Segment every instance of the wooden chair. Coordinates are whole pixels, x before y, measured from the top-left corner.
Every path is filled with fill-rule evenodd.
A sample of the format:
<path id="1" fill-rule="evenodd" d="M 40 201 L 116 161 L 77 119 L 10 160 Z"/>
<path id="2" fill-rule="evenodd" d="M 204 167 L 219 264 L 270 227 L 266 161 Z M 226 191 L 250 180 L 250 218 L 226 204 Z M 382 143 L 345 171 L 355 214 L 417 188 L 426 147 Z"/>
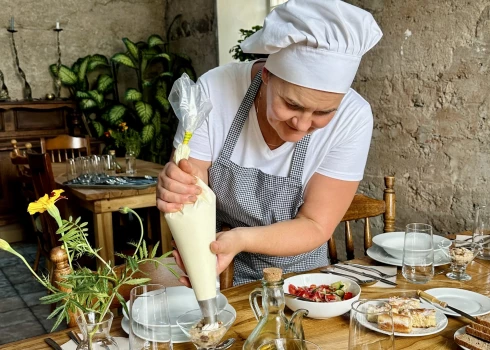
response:
<path id="1" fill-rule="evenodd" d="M 385 185 L 383 200 L 373 198 L 360 194 L 356 194 L 350 206 L 341 221 L 345 223 L 345 235 L 347 255 L 347 259 L 354 259 L 354 247 L 353 236 L 351 228 L 350 221 L 355 220 L 364 219 L 364 250 L 366 251 L 372 244 L 372 238 L 370 226 L 370 218 L 383 214 L 384 216 L 384 232 L 393 232 L 395 229 L 395 199 L 394 182 L 395 180 L 393 176 L 384 177 Z M 233 285 L 233 263 L 220 275 L 220 283 L 221 289 L 231 288 Z M 336 246 L 333 235 L 328 243 L 330 263 L 334 264 L 338 262 Z"/>
<path id="2" fill-rule="evenodd" d="M 90 155 L 91 153 L 90 139 L 87 135 L 85 138 L 78 137 L 74 137 L 67 135 L 61 135 L 54 138 L 47 139 L 41 138 L 41 149 L 43 153 L 49 153 L 51 158 L 51 162 L 58 162 L 58 163 L 66 161 L 66 159 L 78 157 L 84 155 Z"/>
<path id="3" fill-rule="evenodd" d="M 39 154 L 35 153 L 28 153 L 27 156 L 36 198 L 40 198 L 46 194 L 50 194 L 56 188 L 50 160 L 48 155 L 44 153 Z M 44 248 L 49 254 L 52 248 L 60 245 L 56 233 L 58 227 L 55 220 L 46 212 L 45 212 L 40 215 L 43 235 L 46 243 Z"/>
<path id="4" fill-rule="evenodd" d="M 350 221 L 364 219 L 364 252 L 372 245 L 372 237 L 370 225 L 370 218 L 383 214 L 384 220 L 384 228 L 383 232 L 395 232 L 395 216 L 396 212 L 394 184 L 395 180 L 394 176 L 387 176 L 384 178 L 385 186 L 383 199 L 376 199 L 360 194 L 356 194 L 349 208 L 341 221 L 345 226 L 345 240 L 347 256 L 347 260 L 354 259 L 354 241 Z M 336 246 L 333 235 L 328 243 L 330 263 L 334 264 L 338 262 Z"/>
<path id="5" fill-rule="evenodd" d="M 31 151 L 32 145 L 29 143 L 25 143 L 26 151 L 21 151 L 17 146 L 17 142 L 14 138 L 11 142 L 13 149 L 10 155 L 11 163 L 16 166 L 19 181 L 20 181 L 22 195 L 24 199 L 23 210 L 26 211 L 29 203 L 38 199 L 37 198 L 35 192 L 30 169 L 27 165 L 28 165 L 27 153 L 33 152 Z M 42 255 L 49 259 L 49 250 L 45 249 L 47 247 L 43 234 L 39 215 L 27 215 L 29 216 L 30 224 L 30 228 L 36 236 L 38 246 L 37 248 L 35 260 L 33 266 L 33 270 L 37 272 L 41 255 Z"/>

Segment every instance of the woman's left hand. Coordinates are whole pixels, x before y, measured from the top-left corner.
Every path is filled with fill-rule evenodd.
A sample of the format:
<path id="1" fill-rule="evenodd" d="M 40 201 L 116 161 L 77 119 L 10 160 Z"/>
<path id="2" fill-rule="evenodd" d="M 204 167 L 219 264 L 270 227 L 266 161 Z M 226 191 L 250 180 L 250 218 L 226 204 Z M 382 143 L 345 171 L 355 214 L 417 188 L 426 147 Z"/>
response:
<path id="1" fill-rule="evenodd" d="M 240 236 L 241 236 L 239 231 L 245 228 L 237 228 L 232 230 L 219 232 L 217 235 L 216 241 L 212 242 L 210 246 L 212 252 L 217 255 L 217 271 L 220 275 L 230 264 L 235 256 L 243 250 L 242 245 L 240 240 Z"/>

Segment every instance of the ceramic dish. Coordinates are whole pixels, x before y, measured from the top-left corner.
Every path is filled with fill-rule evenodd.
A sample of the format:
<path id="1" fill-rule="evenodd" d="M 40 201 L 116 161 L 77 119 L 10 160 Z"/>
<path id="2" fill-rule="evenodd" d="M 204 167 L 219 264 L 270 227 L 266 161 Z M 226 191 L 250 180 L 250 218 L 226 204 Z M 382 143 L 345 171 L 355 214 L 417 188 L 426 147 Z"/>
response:
<path id="1" fill-rule="evenodd" d="M 349 311 L 353 302 L 359 299 L 361 291 L 360 286 L 355 282 L 349 278 L 320 273 L 314 273 L 312 274 L 303 274 L 287 278 L 284 282 L 284 292 L 288 292 L 289 285 L 292 284 L 297 287 L 309 286 L 313 284 L 319 285 L 324 284 L 329 285 L 336 282 L 341 281 L 350 283 L 346 291 L 353 292 L 353 297 L 348 300 L 332 302 L 313 302 L 300 300 L 286 297 L 286 306 L 293 311 L 300 309 L 305 309 L 309 311 L 307 317 L 319 319 L 325 319 L 341 315 Z"/>
<path id="2" fill-rule="evenodd" d="M 373 244 L 366 252 L 368 256 L 377 261 L 387 264 L 397 266 L 402 266 L 402 256 L 399 258 L 395 258 L 389 254 L 380 247 L 375 244 Z M 439 250 L 434 253 L 434 266 L 439 266 L 452 263 L 451 262 L 450 258 L 443 253 L 442 250 Z"/>
<path id="3" fill-rule="evenodd" d="M 461 310 L 475 317 L 490 313 L 490 298 L 478 293 L 462 289 L 454 288 L 435 288 L 433 289 L 426 290 L 427 293 L 442 301 L 446 302 L 451 306 Z M 422 303 L 426 305 L 433 305 L 447 315 L 454 316 L 461 316 L 451 310 L 444 308 L 437 304 L 431 304 L 421 298 Z"/>
<path id="4" fill-rule="evenodd" d="M 402 259 L 403 255 L 403 251 L 405 235 L 405 232 L 391 232 L 389 233 L 385 233 L 374 236 L 372 240 L 374 244 L 382 248 L 390 255 L 395 258 Z M 442 245 L 450 245 L 450 240 L 441 236 L 433 235 L 434 249 L 435 252 L 440 250 Z"/>
<path id="5" fill-rule="evenodd" d="M 394 332 L 394 336 L 409 337 L 413 337 L 424 336 L 428 335 L 435 334 L 445 329 L 448 323 L 448 320 L 446 316 L 443 312 L 427 304 L 425 307 L 426 308 L 436 309 L 436 327 L 424 328 L 413 328 L 411 333 L 406 333 Z M 359 322 L 365 326 L 365 327 L 378 332 L 386 334 L 390 334 L 388 331 L 382 330 L 378 327 L 377 323 L 367 321 L 366 315 L 359 314 Z M 388 301 L 388 299 L 385 300 Z"/>
<path id="6" fill-rule="evenodd" d="M 198 302 L 197 301 L 193 290 L 184 286 L 178 286 L 174 287 L 167 287 L 167 301 L 169 308 L 170 324 L 171 322 L 172 327 L 178 328 L 176 321 L 179 316 L 188 311 L 199 308 Z M 220 310 L 224 309 L 228 302 L 226 298 L 222 293 L 218 293 L 217 297 L 218 305 L 218 309 Z M 124 309 L 123 308 L 123 313 L 124 317 L 129 318 Z M 128 303 L 128 309 L 130 306 L 128 301 Z"/>
<path id="7" fill-rule="evenodd" d="M 174 328 L 172 325 L 171 329 L 172 335 L 171 334 L 172 343 L 182 343 L 189 342 L 189 338 L 184 334 L 180 328 L 176 325 Z M 121 326 L 125 333 L 126 332 L 129 336 L 129 319 L 126 317 L 124 317 L 121 322 Z M 236 316 L 236 310 L 229 304 L 227 304 L 224 308 L 224 310 L 230 311 L 232 313 Z M 144 339 L 145 335 L 143 334 L 137 334 Z M 188 287 L 183 287 L 186 288 Z"/>

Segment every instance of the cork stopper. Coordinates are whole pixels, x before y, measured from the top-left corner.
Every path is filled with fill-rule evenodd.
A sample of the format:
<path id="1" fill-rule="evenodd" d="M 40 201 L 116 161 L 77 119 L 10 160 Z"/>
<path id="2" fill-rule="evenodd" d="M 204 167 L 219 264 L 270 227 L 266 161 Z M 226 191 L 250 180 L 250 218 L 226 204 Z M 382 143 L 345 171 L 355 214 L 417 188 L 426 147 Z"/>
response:
<path id="1" fill-rule="evenodd" d="M 268 282 L 277 282 L 281 280 L 282 276 L 282 269 L 278 268 L 270 267 L 272 268 L 264 268 L 263 273 L 264 279 Z"/>

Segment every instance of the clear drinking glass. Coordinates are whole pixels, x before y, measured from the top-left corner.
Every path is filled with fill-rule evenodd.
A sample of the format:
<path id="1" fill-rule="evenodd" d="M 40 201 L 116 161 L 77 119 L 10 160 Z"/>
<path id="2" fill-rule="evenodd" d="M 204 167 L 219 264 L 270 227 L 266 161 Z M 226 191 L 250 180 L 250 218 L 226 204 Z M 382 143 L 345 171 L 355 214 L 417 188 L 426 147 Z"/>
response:
<path id="1" fill-rule="evenodd" d="M 352 304 L 350 314 L 349 339 L 348 350 L 382 350 L 395 349 L 394 344 L 394 335 L 393 326 L 392 309 L 388 302 L 380 300 L 358 300 Z"/>
<path id="2" fill-rule="evenodd" d="M 473 242 L 480 245 L 481 249 L 477 258 L 488 260 L 490 260 L 490 206 L 486 205 L 479 205 L 476 210 L 475 223 L 475 227 L 473 233 Z"/>
<path id="3" fill-rule="evenodd" d="M 162 349 L 173 350 L 171 339 L 171 326 L 168 307 L 166 289 L 163 285 L 150 284 L 135 287 L 131 290 L 130 297 L 130 330 L 129 334 L 130 350 Z"/>
<path id="4" fill-rule="evenodd" d="M 257 350 L 320 350 L 321 348 L 316 344 L 312 342 L 304 340 L 288 338 L 278 338 L 280 339 L 275 339 L 267 342 L 261 345 Z"/>
<path id="5" fill-rule="evenodd" d="M 101 158 L 102 167 L 103 173 L 107 176 L 112 176 L 116 174 L 115 164 L 111 155 L 102 155 Z"/>
<path id="6" fill-rule="evenodd" d="M 82 340 L 77 346 L 76 350 L 118 350 L 119 348 L 114 338 L 110 335 L 110 331 L 113 319 L 113 314 L 109 312 L 100 320 L 100 313 L 90 312 L 78 316 L 76 320 L 79 328 L 82 334 Z"/>
<path id="7" fill-rule="evenodd" d="M 126 152 L 125 156 L 126 164 L 126 174 L 133 175 L 137 172 L 136 165 L 136 160 L 137 144 L 132 144 L 132 143 L 126 145 Z"/>
<path id="8" fill-rule="evenodd" d="M 75 160 L 78 176 L 79 174 L 79 181 L 83 184 L 87 184 L 91 182 L 92 176 L 91 164 L 89 158 L 85 157 L 77 157 Z"/>
<path id="9" fill-rule="evenodd" d="M 422 284 L 429 282 L 434 276 L 434 248 L 432 226 L 420 223 L 407 224 L 405 231 L 404 248 L 403 253 L 402 272 L 403 276 L 411 283 Z"/>
<path id="10" fill-rule="evenodd" d="M 96 155 L 92 155 L 89 157 L 91 169 L 92 179 L 93 182 L 99 182 L 101 179 L 105 177 L 105 174 L 103 170 L 103 164 L 102 164 L 100 156 Z"/>
<path id="11" fill-rule="evenodd" d="M 74 158 L 68 158 L 66 161 L 66 172 L 67 180 L 70 181 L 77 179 L 78 175 L 78 173 L 75 160 Z"/>

